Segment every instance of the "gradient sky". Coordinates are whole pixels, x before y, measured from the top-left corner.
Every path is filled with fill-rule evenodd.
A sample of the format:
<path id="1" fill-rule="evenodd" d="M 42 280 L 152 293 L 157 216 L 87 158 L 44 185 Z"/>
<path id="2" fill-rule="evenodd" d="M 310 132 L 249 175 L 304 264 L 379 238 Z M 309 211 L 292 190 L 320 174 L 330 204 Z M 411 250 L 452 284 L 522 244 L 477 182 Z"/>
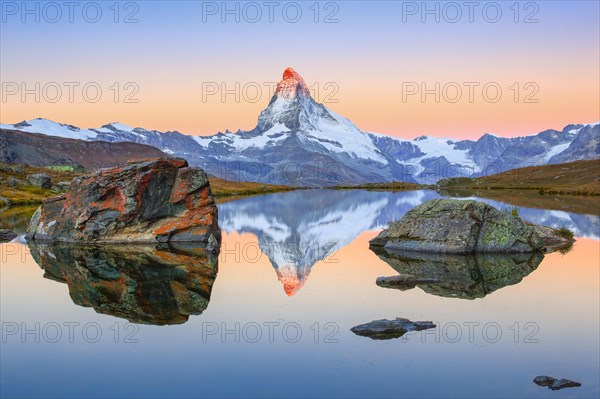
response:
<path id="1" fill-rule="evenodd" d="M 600 120 L 600 14 L 599 1 L 529 1 L 537 7 L 536 23 L 522 23 L 526 16 L 536 9 L 520 1 L 519 23 L 514 23 L 513 1 L 499 2 L 503 14 L 497 23 L 486 22 L 482 9 L 490 2 L 480 2 L 470 23 L 466 6 L 458 23 L 449 22 L 455 11 L 449 8 L 437 24 L 431 14 L 423 24 L 420 13 L 413 15 L 402 14 L 408 2 L 329 2 L 337 6 L 337 23 L 322 23 L 325 16 L 335 9 L 326 2 L 320 2 L 319 24 L 314 22 L 313 1 L 301 2 L 302 16 L 297 24 L 284 20 L 282 9 L 290 2 L 280 2 L 270 23 L 266 6 L 262 6 L 262 17 L 254 24 L 243 19 L 255 17 L 250 7 L 237 24 L 231 14 L 223 24 L 220 15 L 203 15 L 203 7 L 221 6 L 221 2 L 179 1 L 137 1 L 136 23 L 121 22 L 133 9 L 120 2 L 119 24 L 114 22 L 113 1 L 101 2 L 102 16 L 97 24 L 84 21 L 81 7 L 74 10 L 74 23 L 70 23 L 66 7 L 57 23 L 50 23 L 56 12 L 48 7 L 45 19 L 40 1 L 40 23 L 31 15 L 22 23 L 21 2 L 2 2 L 0 32 L 0 78 L 4 89 L 13 82 L 31 87 L 56 82 L 63 87 L 63 96 L 54 104 L 42 98 L 38 104 L 31 94 L 23 102 L 18 94 L 1 99 L 0 123 L 13 123 L 38 116 L 83 127 L 95 127 L 115 121 L 156 130 L 177 130 L 187 134 L 208 135 L 221 131 L 254 128 L 259 113 L 269 103 L 269 83 L 278 81 L 285 67 L 293 66 L 311 86 L 320 88 L 317 100 L 322 101 L 337 88 L 327 106 L 353 121 L 359 128 L 405 138 L 426 134 L 443 137 L 476 138 L 486 131 L 504 136 L 531 134 L 550 128 L 560 129 L 569 123 L 590 123 Z M 424 83 L 430 88 L 456 81 L 464 93 L 457 103 L 442 100 L 437 104 L 431 94 L 422 102 L 419 94 L 403 100 L 403 86 L 410 82 Z M 115 102 L 110 87 L 116 81 L 122 89 L 128 81 L 139 86 L 138 104 Z M 248 96 L 203 96 L 203 87 L 214 84 L 235 90 L 236 82 L 249 88 Z M 86 102 L 80 88 L 87 82 L 97 82 L 104 91 L 98 103 Z M 495 103 L 485 101 L 481 86 L 494 81 L 502 88 L 502 97 Z M 79 82 L 81 86 L 75 90 L 73 104 L 68 101 L 66 82 Z M 468 99 L 468 89 L 463 82 L 478 82 L 472 104 Z M 536 103 L 524 103 L 524 96 L 537 86 Z M 521 97 L 516 103 L 512 88 L 518 81 Z M 488 8 L 488 18 L 494 18 L 494 8 Z M 11 3 L 20 9 L 12 16 Z M 263 87 L 259 96 L 251 87 Z M 288 8 L 288 18 L 294 17 L 293 8 Z"/>

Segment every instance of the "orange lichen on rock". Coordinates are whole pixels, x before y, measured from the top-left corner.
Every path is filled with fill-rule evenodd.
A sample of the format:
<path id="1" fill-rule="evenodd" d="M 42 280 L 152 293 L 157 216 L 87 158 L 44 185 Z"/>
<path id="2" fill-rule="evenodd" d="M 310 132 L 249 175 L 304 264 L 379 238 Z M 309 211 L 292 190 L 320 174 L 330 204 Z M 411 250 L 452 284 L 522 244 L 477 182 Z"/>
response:
<path id="1" fill-rule="evenodd" d="M 216 244 L 220 243 L 220 232 L 217 222 L 217 210 L 206 174 L 200 169 L 188 167 L 188 162 L 182 159 L 158 158 L 129 163 L 127 166 L 100 170 L 92 175 L 75 179 L 65 196 L 45 201 L 32 220 L 28 233 L 30 238 L 39 241 L 86 242 L 145 242 L 189 241 Z"/>

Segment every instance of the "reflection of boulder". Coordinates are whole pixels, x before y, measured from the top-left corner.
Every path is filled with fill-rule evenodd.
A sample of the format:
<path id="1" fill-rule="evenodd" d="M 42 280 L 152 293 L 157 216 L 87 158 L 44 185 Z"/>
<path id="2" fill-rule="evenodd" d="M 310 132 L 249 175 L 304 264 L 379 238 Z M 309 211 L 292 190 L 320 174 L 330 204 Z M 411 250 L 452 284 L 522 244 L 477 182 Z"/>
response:
<path id="1" fill-rule="evenodd" d="M 503 287 L 516 284 L 538 267 L 544 256 L 540 253 L 524 254 L 490 254 L 456 255 L 420 253 L 415 252 L 393 253 L 380 248 L 373 248 L 375 253 L 401 275 L 406 277 L 403 285 L 398 287 L 404 289 L 417 286 L 426 292 L 437 296 L 470 299 L 481 298 Z M 414 283 L 410 284 L 411 279 Z"/>
<path id="2" fill-rule="evenodd" d="M 180 324 L 186 322 L 189 316 L 201 314 L 208 306 L 212 288 L 217 272 L 217 255 L 193 244 L 172 244 L 159 247 L 138 245 L 130 246 L 71 246 L 64 244 L 43 245 L 29 242 L 32 255 L 41 268 L 45 270 L 44 277 L 65 283 L 69 286 L 69 294 L 75 304 L 86 307 L 93 307 L 97 312 L 123 318 L 135 323 L 162 325 L 169 324 Z"/>
<path id="3" fill-rule="evenodd" d="M 418 285 L 429 284 L 435 284 L 439 283 L 439 280 L 431 278 L 417 278 L 414 276 L 406 274 L 399 275 L 387 277 L 377 277 L 376 284 L 381 287 L 386 288 L 397 289 L 403 291 L 411 289 Z"/>

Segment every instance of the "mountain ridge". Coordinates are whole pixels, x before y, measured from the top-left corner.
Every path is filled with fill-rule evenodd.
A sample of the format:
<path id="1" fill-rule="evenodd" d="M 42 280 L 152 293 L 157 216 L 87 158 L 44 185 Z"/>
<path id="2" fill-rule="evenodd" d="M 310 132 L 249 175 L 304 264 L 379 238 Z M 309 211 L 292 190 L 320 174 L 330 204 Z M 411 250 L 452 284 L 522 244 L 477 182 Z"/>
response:
<path id="1" fill-rule="evenodd" d="M 32 166 L 69 166 L 82 167 L 89 171 L 93 171 L 99 168 L 124 164 L 131 160 L 147 158 L 158 158 L 168 156 L 155 147 L 131 142 L 121 142 L 87 141 L 76 139 L 52 136 L 36 133 L 28 133 L 17 130 L 4 129 L 0 127 L 0 163 L 22 163 Z"/>
<path id="2" fill-rule="evenodd" d="M 203 167 L 211 174 L 225 179 L 297 186 L 326 186 L 397 181 L 424 183 L 434 183 L 441 179 L 455 177 L 475 177 L 504 171 L 525 166 L 567 162 L 600 157 L 600 124 L 571 124 L 560 130 L 549 129 L 534 135 L 508 138 L 486 133 L 476 140 L 459 140 L 422 136 L 407 140 L 361 130 L 348 119 L 337 114 L 313 99 L 303 78 L 291 68 L 287 68 L 268 105 L 259 115 L 256 127 L 249 131 L 228 132 L 207 136 L 191 136 L 175 131 L 164 132 L 131 127 L 118 123 L 106 124 L 99 128 L 85 129 L 40 118 L 1 127 L 91 141 L 132 142 L 154 146 L 167 154 L 184 157 L 193 165 Z"/>

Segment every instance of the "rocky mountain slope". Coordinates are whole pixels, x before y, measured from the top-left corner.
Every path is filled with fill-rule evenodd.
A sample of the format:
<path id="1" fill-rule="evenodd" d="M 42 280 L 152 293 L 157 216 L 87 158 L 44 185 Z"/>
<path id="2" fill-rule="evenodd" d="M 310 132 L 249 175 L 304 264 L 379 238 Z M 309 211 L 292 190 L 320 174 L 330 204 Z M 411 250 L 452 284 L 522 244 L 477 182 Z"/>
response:
<path id="1" fill-rule="evenodd" d="M 551 165 L 533 166 L 515 169 L 498 174 L 471 179 L 458 178 L 454 179 L 446 179 L 438 182 L 437 187 L 443 189 L 505 189 L 532 190 L 537 192 L 553 194 L 586 195 L 600 196 L 600 159 L 564 163 L 559 166 Z"/>
<path id="2" fill-rule="evenodd" d="M 17 130 L 0 129 L 0 163 L 23 163 L 34 166 L 56 166 L 63 165 L 82 166 L 87 170 L 92 171 L 96 169 L 125 163 L 130 160 L 158 157 L 165 157 L 166 155 L 156 147 L 129 142 L 112 143 L 101 141 L 89 141 L 22 132 Z"/>

